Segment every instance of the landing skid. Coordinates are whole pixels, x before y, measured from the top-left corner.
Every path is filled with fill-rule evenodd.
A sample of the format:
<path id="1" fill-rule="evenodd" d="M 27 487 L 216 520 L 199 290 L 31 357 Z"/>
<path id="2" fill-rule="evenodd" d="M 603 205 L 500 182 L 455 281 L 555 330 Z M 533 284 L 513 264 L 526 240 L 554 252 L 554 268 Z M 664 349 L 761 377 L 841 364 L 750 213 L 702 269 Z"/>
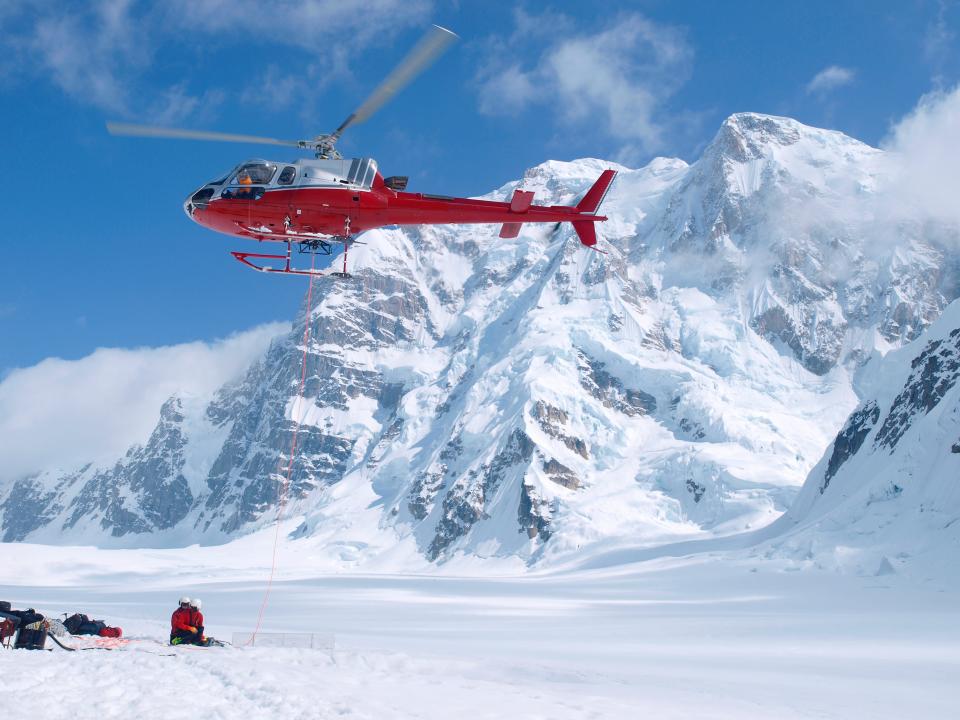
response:
<path id="1" fill-rule="evenodd" d="M 230 251 L 236 260 L 257 271 L 268 273 L 317 277 L 330 277 L 340 279 L 351 279 L 353 276 L 347 272 L 347 252 L 350 245 L 357 242 L 350 237 L 331 237 L 333 242 L 342 242 L 344 246 L 343 271 L 319 271 L 312 269 L 300 269 L 292 267 L 291 261 L 293 241 L 287 241 L 287 250 L 285 254 L 271 254 L 235 251 Z M 332 255 L 332 244 L 326 240 L 318 239 L 305 242 L 297 242 L 299 254 L 309 254 Z M 251 260 L 251 258 L 274 261 L 278 260 L 283 261 L 283 265 L 279 267 L 272 265 L 263 265 Z"/>

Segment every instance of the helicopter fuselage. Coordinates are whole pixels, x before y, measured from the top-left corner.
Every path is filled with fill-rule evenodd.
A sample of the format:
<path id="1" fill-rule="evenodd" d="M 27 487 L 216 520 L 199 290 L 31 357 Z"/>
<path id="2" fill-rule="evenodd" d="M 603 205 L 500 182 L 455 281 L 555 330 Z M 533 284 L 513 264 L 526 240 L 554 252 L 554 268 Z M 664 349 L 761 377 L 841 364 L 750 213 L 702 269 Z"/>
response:
<path id="1" fill-rule="evenodd" d="M 309 243 L 324 238 L 344 241 L 366 230 L 395 225 L 502 223 L 500 237 L 516 237 L 522 223 L 573 222 L 582 242 L 589 246 L 596 242 L 593 224 L 607 219 L 594 213 L 616 173 L 606 170 L 590 191 L 596 197 L 586 206 L 541 206 L 532 204 L 533 193 L 517 190 L 509 203 L 405 192 L 406 178 L 382 178 L 373 159 L 301 159 L 291 163 L 254 160 L 244 163 L 223 178 L 203 186 L 185 201 L 184 208 L 190 218 L 201 225 L 225 234 L 264 241 Z"/>

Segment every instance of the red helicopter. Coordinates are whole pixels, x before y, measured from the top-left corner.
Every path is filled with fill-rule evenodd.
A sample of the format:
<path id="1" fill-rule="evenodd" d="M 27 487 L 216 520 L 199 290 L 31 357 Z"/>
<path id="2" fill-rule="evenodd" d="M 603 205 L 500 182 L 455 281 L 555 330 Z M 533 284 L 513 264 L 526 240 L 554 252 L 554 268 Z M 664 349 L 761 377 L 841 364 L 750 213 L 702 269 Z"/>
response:
<path id="1" fill-rule="evenodd" d="M 407 176 L 382 177 L 373 158 L 342 159 L 334 144 L 347 128 L 365 121 L 438 57 L 457 36 L 447 29 L 435 25 L 370 96 L 333 132 L 310 140 L 290 141 L 252 136 L 118 123 L 107 123 L 110 134 L 283 145 L 313 150 L 316 159 L 301 159 L 288 163 L 257 159 L 245 161 L 224 177 L 205 184 L 184 201 L 184 211 L 195 222 L 225 234 L 287 244 L 285 255 L 233 251 L 234 258 L 258 271 L 294 275 L 330 275 L 347 277 L 347 251 L 359 233 L 374 228 L 396 225 L 502 223 L 500 238 L 517 237 L 524 222 L 550 223 L 571 222 L 582 244 L 592 248 L 597 241 L 594 223 L 608 219 L 596 213 L 617 172 L 606 169 L 576 206 L 534 206 L 532 192 L 516 189 L 509 203 L 406 192 Z M 343 272 L 324 272 L 291 267 L 292 246 L 296 244 L 301 252 L 331 254 L 333 242 L 344 244 Z M 258 264 L 253 260 L 284 260 L 281 267 Z"/>

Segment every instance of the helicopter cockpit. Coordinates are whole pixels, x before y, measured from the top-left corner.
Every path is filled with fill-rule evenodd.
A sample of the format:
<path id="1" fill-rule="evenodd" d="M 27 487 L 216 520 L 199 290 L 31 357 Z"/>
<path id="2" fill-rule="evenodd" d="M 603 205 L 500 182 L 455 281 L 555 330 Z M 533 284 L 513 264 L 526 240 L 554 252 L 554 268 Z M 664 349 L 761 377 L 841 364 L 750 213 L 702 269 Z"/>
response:
<path id="1" fill-rule="evenodd" d="M 222 199 L 255 200 L 260 198 L 266 190 L 266 186 L 270 183 L 276 173 L 276 164 L 259 160 L 255 160 L 243 164 L 239 167 L 231 179 L 229 185 L 221 193 Z"/>
<path id="2" fill-rule="evenodd" d="M 266 187 L 276 174 L 277 164 L 262 160 L 251 160 L 242 164 L 217 180 L 209 182 L 190 196 L 184 205 L 185 212 L 192 217 L 194 209 L 206 209 L 210 201 L 216 196 L 229 199 L 257 200 L 264 194 Z M 296 175 L 295 168 L 287 166 L 283 171 L 290 180 L 284 184 L 290 184 Z M 285 179 L 282 175 L 278 180 Z"/>
<path id="3" fill-rule="evenodd" d="M 224 177 L 208 183 L 191 195 L 183 206 L 186 212 L 191 218 L 195 209 L 206 209 L 210 202 L 217 198 L 230 201 L 238 200 L 257 201 L 270 189 L 299 188 L 348 188 L 364 190 L 370 190 L 378 171 L 377 162 L 370 158 L 351 159 L 300 159 L 290 163 L 278 163 L 261 159 L 252 159 L 240 164 Z"/>

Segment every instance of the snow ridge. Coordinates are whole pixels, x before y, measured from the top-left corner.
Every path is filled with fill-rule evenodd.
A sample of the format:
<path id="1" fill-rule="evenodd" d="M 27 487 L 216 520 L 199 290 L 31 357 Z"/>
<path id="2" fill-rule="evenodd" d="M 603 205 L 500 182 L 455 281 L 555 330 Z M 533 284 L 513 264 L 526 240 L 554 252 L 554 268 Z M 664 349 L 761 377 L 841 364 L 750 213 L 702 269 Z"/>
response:
<path id="1" fill-rule="evenodd" d="M 944 569 L 955 565 L 953 558 L 960 543 L 960 492 L 956 480 L 960 473 L 960 303 L 956 300 L 923 336 L 911 344 L 883 357 L 873 356 L 863 370 L 864 398 L 811 474 L 791 509 L 770 530 L 781 537 L 774 543 L 787 553 L 798 554 L 822 565 L 851 564 L 863 571 L 895 572 L 916 554 Z"/>

